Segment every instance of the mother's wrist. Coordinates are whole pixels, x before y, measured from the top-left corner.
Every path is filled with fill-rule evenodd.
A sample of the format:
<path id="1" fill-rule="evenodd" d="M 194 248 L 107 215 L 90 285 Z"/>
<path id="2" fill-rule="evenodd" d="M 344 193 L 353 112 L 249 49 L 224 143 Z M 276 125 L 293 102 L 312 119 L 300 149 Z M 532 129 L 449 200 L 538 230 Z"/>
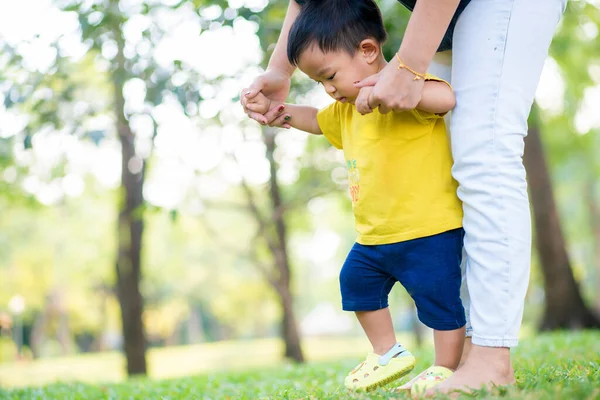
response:
<path id="1" fill-rule="evenodd" d="M 425 74 L 432 60 L 423 55 L 418 52 L 407 51 L 400 48 L 394 57 L 398 66 L 401 63 L 408 67 L 412 70 L 421 74 Z"/>
<path id="2" fill-rule="evenodd" d="M 426 71 L 420 72 L 414 69 L 409 65 L 403 62 L 398 53 L 397 54 L 396 52 L 395 57 L 398 63 L 397 68 L 398 70 L 403 69 L 409 72 L 414 76 L 413 80 L 425 80 L 426 76 Z"/>

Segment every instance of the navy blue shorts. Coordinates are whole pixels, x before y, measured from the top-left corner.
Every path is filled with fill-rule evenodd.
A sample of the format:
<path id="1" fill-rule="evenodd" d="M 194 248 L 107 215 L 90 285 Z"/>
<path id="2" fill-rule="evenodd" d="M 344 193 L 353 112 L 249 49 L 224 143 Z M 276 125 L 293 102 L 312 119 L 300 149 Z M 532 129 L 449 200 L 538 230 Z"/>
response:
<path id="1" fill-rule="evenodd" d="M 460 328 L 465 325 L 465 313 L 460 297 L 461 275 L 460 265 L 461 261 L 464 231 L 460 228 L 435 235 L 397 243 L 381 245 L 363 245 L 355 243 L 342 268 L 340 275 L 340 282 L 343 310 L 348 311 L 372 311 L 388 307 L 388 295 L 396 282 L 400 282 L 414 300 L 420 321 L 430 328 L 438 330 L 452 330 Z"/>

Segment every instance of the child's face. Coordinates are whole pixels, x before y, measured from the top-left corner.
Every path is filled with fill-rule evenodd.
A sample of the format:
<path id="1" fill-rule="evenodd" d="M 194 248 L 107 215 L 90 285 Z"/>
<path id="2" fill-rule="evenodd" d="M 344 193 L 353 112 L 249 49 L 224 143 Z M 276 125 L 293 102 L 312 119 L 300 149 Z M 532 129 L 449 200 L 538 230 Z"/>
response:
<path id="1" fill-rule="evenodd" d="M 379 48 L 365 52 L 363 48 L 358 49 L 353 56 L 344 50 L 329 52 L 325 53 L 319 49 L 317 45 L 312 45 L 299 56 L 298 68 L 312 79 L 323 85 L 324 89 L 331 97 L 340 102 L 348 102 L 353 104 L 359 93 L 359 89 L 354 87 L 354 83 L 378 72 L 380 65 L 376 62 L 379 55 Z"/>

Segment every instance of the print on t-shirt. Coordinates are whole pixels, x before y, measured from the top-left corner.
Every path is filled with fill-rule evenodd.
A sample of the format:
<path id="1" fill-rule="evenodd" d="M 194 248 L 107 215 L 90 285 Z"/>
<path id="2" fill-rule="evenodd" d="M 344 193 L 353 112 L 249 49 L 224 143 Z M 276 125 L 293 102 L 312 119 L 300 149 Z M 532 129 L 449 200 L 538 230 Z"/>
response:
<path id="1" fill-rule="evenodd" d="M 359 171 L 357 167 L 357 163 L 355 159 L 351 160 L 347 160 L 347 165 L 349 181 L 349 187 L 350 193 L 352 200 L 353 205 L 358 201 L 359 197 L 359 192 L 360 186 L 359 182 L 360 180 L 360 176 Z"/>

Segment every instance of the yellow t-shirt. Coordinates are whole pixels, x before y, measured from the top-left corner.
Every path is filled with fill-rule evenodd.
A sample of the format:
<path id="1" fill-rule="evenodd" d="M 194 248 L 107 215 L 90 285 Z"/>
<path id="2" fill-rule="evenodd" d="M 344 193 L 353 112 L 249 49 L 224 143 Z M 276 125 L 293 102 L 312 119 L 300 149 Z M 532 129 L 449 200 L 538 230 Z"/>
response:
<path id="1" fill-rule="evenodd" d="M 318 112 L 317 118 L 320 129 L 331 144 L 344 151 L 355 220 L 355 225 L 359 235 L 356 242 L 366 245 L 395 243 L 445 232 L 462 226 L 462 205 L 456 194 L 458 184 L 451 176 L 452 159 L 449 141 L 443 117 L 438 115 L 417 110 L 382 114 L 377 110 L 362 116 L 352 104 L 336 102 Z"/>

